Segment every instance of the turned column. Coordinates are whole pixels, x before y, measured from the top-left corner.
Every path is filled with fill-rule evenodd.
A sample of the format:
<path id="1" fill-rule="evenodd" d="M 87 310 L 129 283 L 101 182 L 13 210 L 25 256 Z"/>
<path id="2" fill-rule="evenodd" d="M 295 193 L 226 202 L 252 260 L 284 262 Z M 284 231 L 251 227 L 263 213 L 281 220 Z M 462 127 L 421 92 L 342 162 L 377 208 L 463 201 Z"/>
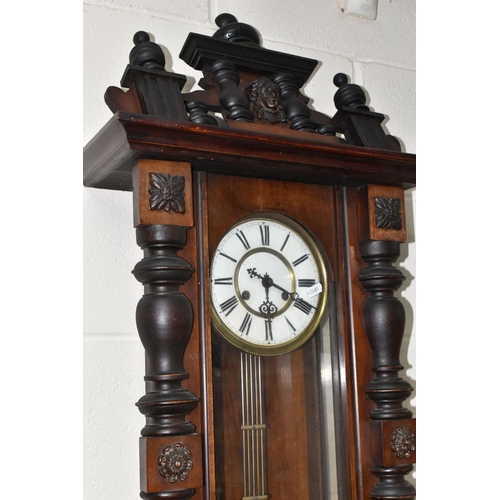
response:
<path id="1" fill-rule="evenodd" d="M 146 426 L 141 430 L 140 447 L 140 460 L 141 498 L 148 500 L 172 499 L 179 500 L 189 500 L 202 485 L 202 468 L 201 437 L 188 417 L 198 404 L 198 397 L 182 387 L 182 382 L 190 376 L 184 369 L 184 353 L 190 338 L 193 324 L 193 307 L 190 301 L 178 288 L 190 279 L 194 271 L 189 262 L 176 254 L 186 246 L 188 227 L 193 226 L 191 168 L 189 164 L 151 160 L 139 160 L 133 171 L 134 201 L 134 223 L 137 233 L 137 242 L 144 252 L 144 258 L 134 267 L 133 274 L 144 286 L 144 294 L 137 306 L 136 319 L 139 335 L 146 354 L 146 393 L 136 404 L 146 419 Z"/>
<path id="2" fill-rule="evenodd" d="M 306 103 L 299 99 L 299 89 L 292 75 L 285 73 L 280 73 L 273 76 L 272 80 L 280 87 L 281 97 L 281 104 L 285 112 L 290 128 L 294 130 L 309 132 L 316 132 L 316 125 L 314 121 L 310 119 L 310 111 Z"/>
<path id="3" fill-rule="evenodd" d="M 240 77 L 234 64 L 224 60 L 218 60 L 211 65 L 210 72 L 213 73 L 213 78 L 220 88 L 220 95 L 219 100 L 226 112 L 226 118 L 237 121 L 250 122 L 254 122 L 254 117 L 253 113 L 250 109 L 250 103 L 248 97 L 237 87 L 240 81 Z"/>
<path id="4" fill-rule="evenodd" d="M 382 500 L 409 500 L 415 497 L 415 487 L 404 478 L 413 470 L 415 459 L 415 421 L 410 410 L 402 406 L 414 388 L 398 374 L 403 368 L 400 362 L 400 353 L 405 327 L 405 311 L 401 302 L 394 294 L 401 286 L 405 278 L 401 271 L 393 266 L 400 254 L 400 243 L 406 239 L 404 216 L 404 197 L 402 189 L 382 186 L 368 186 L 369 238 L 360 244 L 360 256 L 368 264 L 360 273 L 359 279 L 369 295 L 365 302 L 363 313 L 365 329 L 372 352 L 372 370 L 375 376 L 366 388 L 366 393 L 375 404 L 370 416 L 372 443 L 372 472 L 380 480 L 371 492 L 370 498 Z"/>

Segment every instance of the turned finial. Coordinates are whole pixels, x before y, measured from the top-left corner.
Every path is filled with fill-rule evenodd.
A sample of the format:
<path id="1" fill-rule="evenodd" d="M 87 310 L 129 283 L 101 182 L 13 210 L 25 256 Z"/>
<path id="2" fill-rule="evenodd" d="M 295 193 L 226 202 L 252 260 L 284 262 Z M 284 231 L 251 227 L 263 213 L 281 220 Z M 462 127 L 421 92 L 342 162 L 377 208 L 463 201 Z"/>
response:
<path id="1" fill-rule="evenodd" d="M 214 34 L 213 38 L 224 41 L 240 43 L 250 43 L 260 45 L 260 36 L 257 30 L 253 27 L 247 24 L 238 22 L 236 17 L 228 13 L 223 13 L 216 17 L 215 22 L 219 28 Z"/>
<path id="2" fill-rule="evenodd" d="M 366 96 L 362 88 L 355 84 L 349 84 L 347 75 L 343 73 L 337 73 L 334 77 L 333 82 L 335 86 L 339 88 L 334 97 L 334 101 L 336 108 L 340 110 L 343 107 L 350 107 L 365 110 L 370 110 L 366 105 Z"/>
<path id="3" fill-rule="evenodd" d="M 139 31 L 133 36 L 133 40 L 135 47 L 130 51 L 129 60 L 131 65 L 144 67 L 149 69 L 164 70 L 166 61 L 162 50 L 159 45 L 150 41 L 150 37 L 149 34 L 143 31 Z"/>

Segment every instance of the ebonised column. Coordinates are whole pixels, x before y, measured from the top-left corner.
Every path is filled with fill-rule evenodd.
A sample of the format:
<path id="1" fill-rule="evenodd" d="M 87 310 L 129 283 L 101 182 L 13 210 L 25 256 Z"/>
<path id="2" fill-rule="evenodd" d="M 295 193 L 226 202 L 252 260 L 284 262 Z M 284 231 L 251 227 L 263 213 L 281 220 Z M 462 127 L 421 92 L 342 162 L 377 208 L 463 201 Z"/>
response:
<path id="1" fill-rule="evenodd" d="M 228 61 L 222 60 L 218 60 L 211 65 L 210 70 L 213 74 L 213 78 L 220 88 L 220 103 L 227 112 L 226 117 L 232 120 L 250 122 L 254 122 L 254 116 L 250 108 L 250 103 L 248 97 L 237 87 L 240 81 L 240 77 L 234 65 Z"/>
<path id="2" fill-rule="evenodd" d="M 285 73 L 280 73 L 273 76 L 272 80 L 280 87 L 281 95 L 281 104 L 285 112 L 290 128 L 296 130 L 307 132 L 316 132 L 316 125 L 314 121 L 310 119 L 310 111 L 306 103 L 302 101 L 298 98 L 299 93 L 299 89 L 292 75 Z"/>

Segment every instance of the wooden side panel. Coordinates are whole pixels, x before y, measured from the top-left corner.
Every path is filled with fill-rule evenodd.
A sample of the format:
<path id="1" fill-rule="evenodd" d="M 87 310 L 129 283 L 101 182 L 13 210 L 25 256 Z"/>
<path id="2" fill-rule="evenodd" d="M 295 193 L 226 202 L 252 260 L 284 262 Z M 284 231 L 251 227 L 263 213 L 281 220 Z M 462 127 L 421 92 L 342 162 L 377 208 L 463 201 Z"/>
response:
<path id="1" fill-rule="evenodd" d="M 186 246 L 179 254 L 192 263 L 194 270 L 191 280 L 180 288 L 190 300 L 195 310 L 193 326 L 191 337 L 185 352 L 184 363 L 186 370 L 190 375 L 183 385 L 200 398 L 200 402 L 190 416 L 190 420 L 195 426 L 197 432 L 201 434 L 203 455 L 203 488 L 197 488 L 192 500 L 214 499 L 215 486 L 213 436 L 213 407 L 211 367 L 212 358 L 209 306 L 209 291 L 207 254 L 208 244 L 208 233 L 205 229 L 208 223 L 206 204 L 206 176 L 203 172 L 195 173 L 193 184 L 194 211 L 195 227 L 188 230 L 188 242 Z"/>
<path id="2" fill-rule="evenodd" d="M 352 500 L 364 500 L 369 498 L 369 494 L 376 482 L 376 477 L 369 471 L 372 464 L 371 449 L 371 433 L 369 417 L 374 405 L 366 395 L 365 390 L 373 375 L 371 371 L 372 355 L 369 343 L 365 332 L 363 320 L 363 308 L 367 295 L 359 280 L 360 273 L 364 266 L 359 250 L 359 243 L 361 236 L 359 232 L 360 220 L 366 217 L 366 198 L 364 189 L 352 188 L 341 188 L 343 191 L 344 231 L 343 278 L 345 292 L 344 301 L 344 314 L 347 321 L 346 328 L 344 332 L 346 343 L 348 347 L 348 369 L 346 376 L 349 384 L 348 391 L 347 411 L 349 416 L 349 428 L 351 433 L 348 445 L 350 449 L 350 469 L 352 473 L 350 479 L 350 492 Z"/>
<path id="3" fill-rule="evenodd" d="M 182 385 L 200 399 L 202 394 L 201 387 L 200 344 L 200 322 L 196 309 L 198 302 L 198 278 L 199 272 L 196 265 L 197 257 L 196 232 L 194 228 L 187 230 L 188 239 L 186 247 L 178 254 L 190 262 L 195 270 L 190 280 L 179 288 L 189 299 L 194 309 L 193 322 L 193 326 L 190 339 L 184 355 L 184 365 L 189 377 Z M 190 420 L 195 426 L 197 432 L 203 432 L 201 411 L 202 413 L 202 408 L 199 403 L 190 415 Z M 195 495 L 194 499 L 199 498 Z"/>

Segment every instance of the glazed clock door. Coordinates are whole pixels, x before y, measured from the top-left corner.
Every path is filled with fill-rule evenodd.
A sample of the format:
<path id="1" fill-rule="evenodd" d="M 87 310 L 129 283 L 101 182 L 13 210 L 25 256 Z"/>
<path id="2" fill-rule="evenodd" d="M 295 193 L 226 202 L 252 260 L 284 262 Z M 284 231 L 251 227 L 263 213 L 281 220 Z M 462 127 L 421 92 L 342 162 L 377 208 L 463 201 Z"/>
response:
<path id="1" fill-rule="evenodd" d="M 332 500 L 337 498 L 332 376 L 334 363 L 331 346 L 336 327 L 334 299 L 336 259 L 335 196 L 333 187 L 213 175 L 207 175 L 207 198 L 211 275 L 213 365 L 216 498 L 220 500 L 297 498 L 303 500 Z M 295 220 L 308 230 L 296 234 L 290 230 L 297 227 Z"/>

